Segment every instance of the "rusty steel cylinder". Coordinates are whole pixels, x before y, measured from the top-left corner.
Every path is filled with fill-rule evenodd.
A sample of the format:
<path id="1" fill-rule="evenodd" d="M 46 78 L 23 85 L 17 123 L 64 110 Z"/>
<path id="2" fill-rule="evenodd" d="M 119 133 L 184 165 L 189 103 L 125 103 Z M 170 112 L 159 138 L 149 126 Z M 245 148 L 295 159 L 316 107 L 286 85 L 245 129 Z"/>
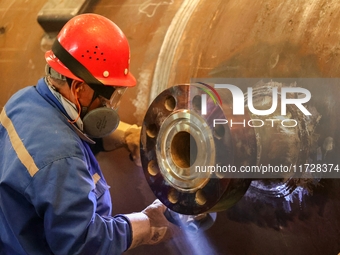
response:
<path id="1" fill-rule="evenodd" d="M 151 104 L 144 118 L 141 136 L 141 156 L 144 173 L 151 190 L 167 207 L 176 212 L 189 215 L 226 210 L 236 203 L 245 193 L 250 185 L 274 196 L 284 196 L 299 186 L 307 186 L 323 177 L 337 177 L 329 173 L 313 170 L 309 167 L 323 164 L 337 166 L 338 160 L 334 153 L 334 142 L 338 139 L 335 130 L 324 129 L 330 127 L 336 120 L 326 116 L 335 106 L 324 100 L 328 96 L 332 98 L 338 95 L 337 89 L 338 79 L 279 79 L 275 80 L 257 79 L 234 79 L 228 82 L 235 84 L 245 96 L 237 99 L 231 90 L 223 88 L 209 89 L 215 84 L 195 83 L 170 87 L 158 95 Z M 242 100 L 243 114 L 235 114 L 237 100 Z M 224 171 L 216 171 L 224 167 Z M 320 82 L 324 83 L 322 88 Z"/>

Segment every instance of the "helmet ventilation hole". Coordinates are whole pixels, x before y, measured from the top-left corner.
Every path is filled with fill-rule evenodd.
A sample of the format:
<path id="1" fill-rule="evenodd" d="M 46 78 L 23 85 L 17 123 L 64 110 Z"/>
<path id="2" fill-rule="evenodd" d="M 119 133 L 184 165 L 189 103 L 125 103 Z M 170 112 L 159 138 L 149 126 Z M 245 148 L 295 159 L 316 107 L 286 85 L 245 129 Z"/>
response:
<path id="1" fill-rule="evenodd" d="M 87 57 L 89 58 L 87 59 L 93 60 L 91 59 L 98 61 L 102 60 L 103 61 L 105 62 L 106 60 L 106 58 L 102 58 L 101 60 L 98 55 L 104 56 L 104 52 L 99 52 L 97 51 L 99 50 L 94 50 L 92 53 L 90 49 L 86 50 L 86 54 L 81 55 L 82 58 Z M 96 49 L 100 48 L 98 46 L 94 46 L 95 49 Z M 96 55 L 98 56 L 93 56 Z"/>

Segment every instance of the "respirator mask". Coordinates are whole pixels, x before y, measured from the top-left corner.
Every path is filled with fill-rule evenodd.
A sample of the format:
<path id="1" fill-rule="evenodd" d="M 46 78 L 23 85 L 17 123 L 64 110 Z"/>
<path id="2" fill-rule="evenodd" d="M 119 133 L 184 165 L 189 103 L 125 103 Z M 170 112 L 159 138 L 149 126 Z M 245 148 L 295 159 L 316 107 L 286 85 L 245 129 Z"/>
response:
<path id="1" fill-rule="evenodd" d="M 116 87 L 110 98 L 108 99 L 99 94 L 95 90 L 94 98 L 91 100 L 94 101 L 97 97 L 100 101 L 101 107 L 88 111 L 88 107 L 81 107 L 81 116 L 83 123 L 83 132 L 92 138 L 101 138 L 108 135 L 114 131 L 118 126 L 120 120 L 119 116 L 117 112 L 119 106 L 120 100 L 122 96 L 126 90 L 126 87 Z"/>

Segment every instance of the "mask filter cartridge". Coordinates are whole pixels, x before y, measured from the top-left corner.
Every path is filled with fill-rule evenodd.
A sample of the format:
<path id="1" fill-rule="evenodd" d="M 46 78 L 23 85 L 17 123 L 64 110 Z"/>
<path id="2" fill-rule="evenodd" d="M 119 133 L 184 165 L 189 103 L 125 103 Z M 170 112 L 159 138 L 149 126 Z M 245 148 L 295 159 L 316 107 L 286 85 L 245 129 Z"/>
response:
<path id="1" fill-rule="evenodd" d="M 110 108 L 104 107 L 100 107 L 89 112 L 84 116 L 83 121 L 83 129 L 84 133 L 93 138 L 101 138 L 106 136 L 110 134 L 117 128 L 120 121 L 120 119 L 118 113 L 114 110 Z"/>

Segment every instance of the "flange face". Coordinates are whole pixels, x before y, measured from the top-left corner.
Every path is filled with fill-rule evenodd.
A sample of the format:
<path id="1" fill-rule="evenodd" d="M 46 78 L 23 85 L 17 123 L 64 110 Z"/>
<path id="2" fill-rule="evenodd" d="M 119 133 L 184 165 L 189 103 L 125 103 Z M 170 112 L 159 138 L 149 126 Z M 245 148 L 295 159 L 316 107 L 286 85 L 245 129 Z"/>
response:
<path id="1" fill-rule="evenodd" d="M 144 173 L 150 187 L 154 193 L 168 208 L 179 213 L 192 215 L 206 212 L 210 210 L 220 202 L 221 198 L 230 197 L 223 193 L 232 192 L 228 188 L 231 180 L 216 173 L 209 173 L 203 166 L 222 165 L 232 164 L 235 157 L 231 132 L 226 124 L 222 132 L 213 127 L 212 119 L 226 119 L 224 109 L 219 105 L 211 101 L 206 102 L 210 115 L 201 115 L 200 97 L 203 92 L 199 85 L 177 85 L 166 90 L 157 96 L 149 107 L 144 119 L 141 135 L 141 156 Z M 218 150 L 224 147 L 223 151 Z M 240 136 L 235 133 L 236 137 Z"/>

